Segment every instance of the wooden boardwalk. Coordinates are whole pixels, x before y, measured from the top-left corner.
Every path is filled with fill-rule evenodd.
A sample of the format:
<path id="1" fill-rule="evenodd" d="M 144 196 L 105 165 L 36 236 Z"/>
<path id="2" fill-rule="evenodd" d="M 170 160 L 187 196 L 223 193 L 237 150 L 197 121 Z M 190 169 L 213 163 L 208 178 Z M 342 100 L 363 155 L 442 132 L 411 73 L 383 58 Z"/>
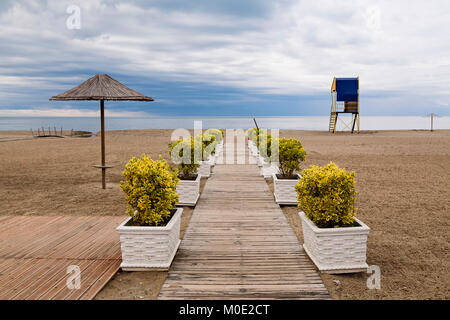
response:
<path id="1" fill-rule="evenodd" d="M 0 221 L 0 299 L 92 299 L 118 270 L 121 262 L 121 255 L 119 238 L 115 229 L 126 217 L 112 217 L 34 216 L 1 216 Z M 74 265 L 79 266 L 81 273 L 80 289 L 69 289 L 65 283 L 70 276 L 67 272 L 67 266 Z"/>
<path id="2" fill-rule="evenodd" d="M 328 292 L 310 260 L 307 256 L 279 207 L 276 203 L 256 165 L 216 165 L 213 174 L 209 179 L 200 198 L 163 287 L 159 295 L 159 299 L 330 299 Z"/>

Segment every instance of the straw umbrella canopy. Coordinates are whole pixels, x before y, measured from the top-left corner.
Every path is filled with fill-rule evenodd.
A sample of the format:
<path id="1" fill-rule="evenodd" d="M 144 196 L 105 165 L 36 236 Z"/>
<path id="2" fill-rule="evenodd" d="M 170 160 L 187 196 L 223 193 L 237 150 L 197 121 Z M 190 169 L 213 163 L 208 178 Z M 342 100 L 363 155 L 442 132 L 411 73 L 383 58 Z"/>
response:
<path id="1" fill-rule="evenodd" d="M 102 188 L 105 189 L 106 187 L 105 175 L 106 169 L 112 167 L 105 164 L 105 143 L 104 120 L 104 100 L 121 101 L 154 101 L 154 99 L 129 88 L 106 74 L 98 74 L 84 82 L 78 86 L 58 95 L 54 96 L 50 99 L 51 101 L 88 100 L 100 100 L 101 128 L 101 165 L 93 166 L 102 169 Z"/>

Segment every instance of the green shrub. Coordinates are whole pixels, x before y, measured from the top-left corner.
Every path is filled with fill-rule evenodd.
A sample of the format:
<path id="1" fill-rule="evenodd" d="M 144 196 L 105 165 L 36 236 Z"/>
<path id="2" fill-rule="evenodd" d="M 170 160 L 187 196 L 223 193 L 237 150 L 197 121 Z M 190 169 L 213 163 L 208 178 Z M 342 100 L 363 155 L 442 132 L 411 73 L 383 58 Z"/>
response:
<path id="1" fill-rule="evenodd" d="M 186 178 L 196 173 L 200 163 L 203 151 L 203 143 L 196 138 L 195 139 L 191 137 L 192 138 L 186 139 L 181 139 L 172 143 L 169 143 L 170 150 L 172 161 L 178 165 L 182 177 Z"/>
<path id="2" fill-rule="evenodd" d="M 155 161 L 144 154 L 139 158 L 133 157 L 125 167 L 122 175 L 125 180 L 120 182 L 121 190 L 127 195 L 126 199 L 127 205 L 127 213 L 136 224 L 144 226 L 156 226 L 167 223 L 170 219 L 172 210 L 178 202 L 179 197 L 176 188 L 178 181 L 176 170 L 172 170 L 166 161 L 161 159 Z"/>
<path id="3" fill-rule="evenodd" d="M 205 133 L 207 135 L 212 135 L 214 136 L 217 143 L 219 143 L 223 140 L 224 136 L 224 131 L 220 129 L 207 129 Z"/>
<path id="4" fill-rule="evenodd" d="M 258 137 L 258 143 L 259 141 L 258 148 L 259 152 L 261 156 L 265 158 L 266 160 L 270 160 L 271 159 L 272 151 L 272 142 L 273 140 L 271 134 L 260 133 Z"/>
<path id="5" fill-rule="evenodd" d="M 202 142 L 201 143 L 203 148 L 202 150 L 203 154 L 203 159 L 206 160 L 211 154 L 215 154 L 215 149 L 218 143 L 216 139 L 215 135 L 204 133 L 205 134 L 200 134 L 195 138 Z"/>
<path id="6" fill-rule="evenodd" d="M 247 132 L 248 137 L 250 138 L 255 145 L 259 148 L 260 142 L 260 141 L 259 137 L 262 135 L 267 135 L 267 131 L 263 129 L 254 128 L 250 128 Z"/>
<path id="7" fill-rule="evenodd" d="M 250 139 L 251 140 L 256 144 L 258 133 L 259 135 L 259 130 L 256 128 L 250 128 L 249 130 L 248 128 L 247 134 Z"/>
<path id="8" fill-rule="evenodd" d="M 302 177 L 297 184 L 295 188 L 297 192 L 298 196 L 299 207 L 305 212 L 306 216 L 320 228 L 327 228 L 351 226 L 355 223 L 356 208 L 354 207 L 356 195 L 355 184 L 355 172 L 348 172 L 344 169 L 340 169 L 335 163 L 330 162 L 326 167 L 312 166 L 308 169 L 303 170 Z"/>
<path id="9" fill-rule="evenodd" d="M 258 143 L 258 139 L 257 139 L 260 134 L 267 134 L 266 130 L 257 128 L 251 128 L 247 130 L 247 134 L 250 139 L 257 145 Z"/>
<path id="10" fill-rule="evenodd" d="M 278 148 L 275 148 L 275 152 L 273 155 L 271 152 L 271 160 L 274 162 L 278 161 L 281 174 L 285 177 L 291 177 L 295 171 L 300 171 L 300 162 L 305 161 L 306 159 L 306 152 L 303 147 L 300 141 L 293 139 L 282 138 L 278 139 L 271 139 L 271 144 L 278 144 Z"/>

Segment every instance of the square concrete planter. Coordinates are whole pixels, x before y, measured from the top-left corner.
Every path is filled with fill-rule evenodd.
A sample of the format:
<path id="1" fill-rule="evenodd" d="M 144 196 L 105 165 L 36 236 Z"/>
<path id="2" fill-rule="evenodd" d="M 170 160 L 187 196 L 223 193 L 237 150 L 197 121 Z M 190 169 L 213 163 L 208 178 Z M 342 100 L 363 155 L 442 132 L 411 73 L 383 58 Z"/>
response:
<path id="1" fill-rule="evenodd" d="M 200 163 L 200 167 L 198 169 L 197 173 L 202 177 L 210 177 L 211 173 L 211 166 L 209 162 L 207 161 L 203 161 Z"/>
<path id="2" fill-rule="evenodd" d="M 179 207 L 166 226 L 125 226 L 133 218 L 129 217 L 116 229 L 119 234 L 120 238 L 122 257 L 121 269 L 125 271 L 138 271 L 161 270 L 167 270 L 170 266 L 178 248 L 180 243 L 180 222 L 183 209 Z"/>
<path id="3" fill-rule="evenodd" d="M 256 156 L 258 154 L 258 150 L 256 145 L 252 142 L 254 141 L 249 140 L 248 143 L 248 147 L 250 151 L 251 155 Z"/>
<path id="4" fill-rule="evenodd" d="M 201 175 L 197 174 L 196 180 L 180 180 L 176 188 L 179 195 L 179 201 L 178 206 L 195 206 L 198 200 L 200 193 L 200 183 Z"/>
<path id="5" fill-rule="evenodd" d="M 251 147 L 251 152 L 253 156 L 257 157 L 259 156 L 259 152 L 257 147 L 254 145 Z"/>
<path id="6" fill-rule="evenodd" d="M 251 140 L 249 140 L 248 143 L 248 151 L 249 157 L 253 157 L 253 158 L 255 157 L 254 150 L 254 146 Z"/>
<path id="7" fill-rule="evenodd" d="M 358 219 L 355 219 L 359 226 L 355 227 L 329 228 L 318 228 L 311 220 L 307 218 L 304 212 L 299 213 L 302 223 L 302 227 L 304 239 L 304 243 L 303 247 L 308 255 L 318 268 L 321 271 L 328 273 L 346 273 L 363 272 L 367 271 L 366 254 L 367 240 L 370 228 Z"/>
<path id="8" fill-rule="evenodd" d="M 279 168 L 277 164 L 275 163 L 269 163 L 265 162 L 262 167 L 261 170 L 261 174 L 264 178 L 268 179 L 272 177 L 274 175 L 272 174 L 276 174 L 279 172 Z"/>
<path id="9" fill-rule="evenodd" d="M 217 155 L 218 154 L 219 154 L 223 152 L 223 141 L 221 141 L 216 147 L 215 150 Z"/>
<path id="10" fill-rule="evenodd" d="M 271 176 L 273 177 L 274 191 L 275 200 L 277 204 L 284 205 L 298 205 L 297 198 L 297 194 L 295 190 L 295 186 L 301 177 L 298 173 L 298 179 L 278 179 L 276 172 Z"/>
<path id="11" fill-rule="evenodd" d="M 259 155 L 257 159 L 257 164 L 259 167 L 263 167 L 265 165 L 269 165 L 269 164 L 264 157 L 263 157 Z"/>
<path id="12" fill-rule="evenodd" d="M 211 154 L 206 161 L 211 165 L 209 166 L 214 166 L 216 163 L 216 156 L 215 154 Z"/>

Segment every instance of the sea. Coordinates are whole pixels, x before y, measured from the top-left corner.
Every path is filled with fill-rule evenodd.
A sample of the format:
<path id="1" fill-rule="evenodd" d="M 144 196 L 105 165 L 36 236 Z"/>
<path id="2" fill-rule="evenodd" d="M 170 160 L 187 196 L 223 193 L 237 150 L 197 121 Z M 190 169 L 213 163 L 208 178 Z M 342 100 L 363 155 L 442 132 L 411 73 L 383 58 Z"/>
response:
<path id="1" fill-rule="evenodd" d="M 198 117 L 141 117 L 137 118 L 123 117 L 105 117 L 105 130 L 155 129 L 170 129 L 181 128 L 190 129 L 201 126 L 202 128 L 245 129 L 255 126 L 254 119 L 250 117 Z M 100 131 L 100 117 L 0 117 L 0 130 L 26 130 L 42 128 L 48 129 L 79 130 L 95 132 Z M 429 116 L 360 116 L 360 130 L 429 130 L 431 126 L 431 120 Z M 269 117 L 255 117 L 259 128 L 276 129 L 323 130 L 328 130 L 329 116 L 295 116 Z M 433 129 L 450 129 L 450 116 L 433 117 Z M 345 128 L 344 124 L 338 121 L 338 128 Z M 343 119 L 349 122 L 350 118 Z"/>

